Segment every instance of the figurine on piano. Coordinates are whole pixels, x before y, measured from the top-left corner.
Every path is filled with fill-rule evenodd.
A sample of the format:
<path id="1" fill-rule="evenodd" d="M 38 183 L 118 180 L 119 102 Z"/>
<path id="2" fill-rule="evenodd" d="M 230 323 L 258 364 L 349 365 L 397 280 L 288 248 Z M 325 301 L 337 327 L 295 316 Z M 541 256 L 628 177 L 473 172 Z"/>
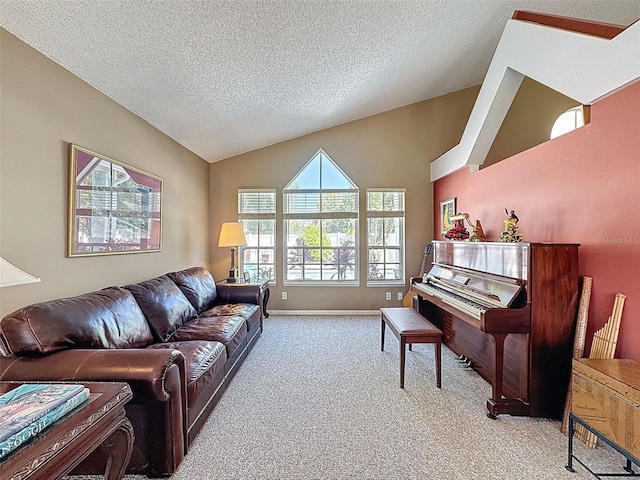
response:
<path id="1" fill-rule="evenodd" d="M 518 224 L 519 220 L 514 211 L 515 210 L 509 210 L 505 208 L 505 213 L 507 214 L 507 218 L 504 221 L 504 229 L 501 233 L 498 241 L 501 242 L 517 243 L 522 241 L 522 234 L 518 230 Z"/>

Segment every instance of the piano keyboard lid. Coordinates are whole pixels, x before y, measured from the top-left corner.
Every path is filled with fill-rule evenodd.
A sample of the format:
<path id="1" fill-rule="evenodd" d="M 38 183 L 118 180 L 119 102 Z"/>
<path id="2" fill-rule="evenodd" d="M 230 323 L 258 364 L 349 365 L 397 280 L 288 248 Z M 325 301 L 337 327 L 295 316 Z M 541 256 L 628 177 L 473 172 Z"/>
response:
<path id="1" fill-rule="evenodd" d="M 434 265 L 427 275 L 427 281 L 441 288 L 476 300 L 482 303 L 498 308 L 509 308 L 523 289 L 522 284 L 517 280 L 506 278 L 493 278 L 489 276 L 477 274 L 464 270 L 459 270 L 454 267 Z"/>

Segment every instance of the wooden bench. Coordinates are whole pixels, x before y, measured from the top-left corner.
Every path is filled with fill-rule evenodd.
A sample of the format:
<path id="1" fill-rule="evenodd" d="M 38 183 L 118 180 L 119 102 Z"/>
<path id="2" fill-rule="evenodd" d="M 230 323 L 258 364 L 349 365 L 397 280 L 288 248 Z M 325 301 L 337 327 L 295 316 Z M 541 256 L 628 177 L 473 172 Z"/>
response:
<path id="1" fill-rule="evenodd" d="M 415 343 L 435 343 L 436 379 L 437 387 L 441 389 L 441 347 L 442 331 L 435 326 L 413 309 L 400 307 L 401 308 L 381 308 L 381 351 L 384 351 L 385 327 L 388 326 L 400 341 L 400 388 L 404 388 L 405 360 L 405 345 L 409 344 L 409 350 L 411 350 L 411 345 Z"/>

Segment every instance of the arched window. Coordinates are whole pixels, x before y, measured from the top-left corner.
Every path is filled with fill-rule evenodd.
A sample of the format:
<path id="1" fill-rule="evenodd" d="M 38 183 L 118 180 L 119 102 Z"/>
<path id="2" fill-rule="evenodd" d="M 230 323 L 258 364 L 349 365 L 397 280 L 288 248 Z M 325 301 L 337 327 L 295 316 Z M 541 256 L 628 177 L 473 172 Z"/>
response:
<path id="1" fill-rule="evenodd" d="M 286 247 L 284 262 L 284 284 L 324 284 L 336 282 L 358 284 L 358 201 L 359 189 L 321 148 L 288 184 L 283 191 L 284 240 Z"/>
<path id="2" fill-rule="evenodd" d="M 550 139 L 553 139 L 585 125 L 583 110 L 583 106 L 579 105 L 568 110 L 561 114 L 556 120 L 551 130 Z"/>

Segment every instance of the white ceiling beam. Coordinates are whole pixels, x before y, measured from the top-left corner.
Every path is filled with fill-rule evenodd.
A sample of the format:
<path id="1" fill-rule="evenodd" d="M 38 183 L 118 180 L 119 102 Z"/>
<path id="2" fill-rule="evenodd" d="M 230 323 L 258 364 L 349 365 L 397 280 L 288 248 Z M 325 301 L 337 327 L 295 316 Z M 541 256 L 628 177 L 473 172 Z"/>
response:
<path id="1" fill-rule="evenodd" d="M 475 103 L 459 144 L 431 163 L 431 182 L 435 181 L 466 166 L 474 173 L 484 161 L 524 77 L 527 76 L 571 98 L 588 105 L 640 78 L 640 22 L 636 22 L 611 40 L 532 23 L 509 19 L 505 28 Z"/>

